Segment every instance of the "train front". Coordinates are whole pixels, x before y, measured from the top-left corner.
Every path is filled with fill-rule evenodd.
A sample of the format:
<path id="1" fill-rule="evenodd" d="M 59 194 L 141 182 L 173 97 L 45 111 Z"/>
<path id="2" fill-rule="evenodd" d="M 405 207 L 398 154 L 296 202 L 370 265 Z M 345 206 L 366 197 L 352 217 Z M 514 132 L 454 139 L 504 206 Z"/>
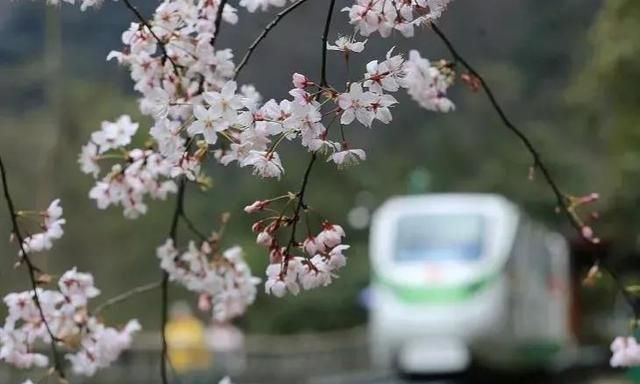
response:
<path id="1" fill-rule="evenodd" d="M 485 339 L 495 339 L 506 320 L 508 311 L 507 280 L 504 273 L 518 218 L 516 209 L 502 197 L 490 195 L 468 195 L 446 194 L 391 199 L 379 209 L 373 221 L 370 242 L 370 253 L 372 269 L 371 304 L 369 328 L 372 358 L 376 365 L 386 368 L 397 368 L 404 372 L 442 374 L 463 371 L 471 364 L 471 346 Z"/>

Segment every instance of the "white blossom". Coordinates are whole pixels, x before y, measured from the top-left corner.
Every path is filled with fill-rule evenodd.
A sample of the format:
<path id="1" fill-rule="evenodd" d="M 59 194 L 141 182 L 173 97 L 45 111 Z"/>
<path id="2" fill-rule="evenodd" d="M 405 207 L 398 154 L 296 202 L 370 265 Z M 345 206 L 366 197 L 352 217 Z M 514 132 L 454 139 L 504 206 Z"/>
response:
<path id="1" fill-rule="evenodd" d="M 612 356 L 610 360 L 610 365 L 613 367 L 621 367 L 640 366 L 640 347 L 634 337 L 616 337 L 612 343 L 610 348 L 612 352 Z"/>
<path id="2" fill-rule="evenodd" d="M 356 41 L 349 37 L 345 36 L 341 36 L 336 40 L 334 45 L 327 43 L 327 48 L 328 50 L 345 52 L 343 53 L 348 54 L 351 52 L 356 53 L 360 53 L 364 51 L 367 40 L 360 42 Z"/>
<path id="3" fill-rule="evenodd" d="M 51 249 L 53 245 L 53 241 L 61 238 L 65 232 L 62 227 L 67 221 L 62 217 L 63 211 L 59 199 L 55 199 L 46 210 L 40 213 L 42 220 L 40 226 L 44 231 L 39 233 L 35 233 L 29 236 L 25 237 L 22 246 L 26 253 L 39 252 Z"/>

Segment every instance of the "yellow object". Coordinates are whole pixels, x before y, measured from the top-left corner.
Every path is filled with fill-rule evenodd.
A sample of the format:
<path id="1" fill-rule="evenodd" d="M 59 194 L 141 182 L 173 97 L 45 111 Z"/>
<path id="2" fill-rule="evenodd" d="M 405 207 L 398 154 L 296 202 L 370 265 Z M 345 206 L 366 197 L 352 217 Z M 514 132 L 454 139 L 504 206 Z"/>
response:
<path id="1" fill-rule="evenodd" d="M 205 343 L 205 330 L 203 325 L 197 318 L 190 316 L 182 316 L 169 322 L 166 326 L 166 334 L 169 360 L 176 371 L 179 373 L 208 368 L 211 363 L 211 357 Z"/>

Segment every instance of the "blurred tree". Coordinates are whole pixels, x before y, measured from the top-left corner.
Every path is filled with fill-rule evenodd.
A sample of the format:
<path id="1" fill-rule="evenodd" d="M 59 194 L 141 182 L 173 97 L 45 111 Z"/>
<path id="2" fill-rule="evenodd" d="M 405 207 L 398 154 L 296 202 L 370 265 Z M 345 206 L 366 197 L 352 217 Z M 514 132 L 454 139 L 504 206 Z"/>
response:
<path id="1" fill-rule="evenodd" d="M 640 193 L 640 115 L 637 110 L 640 103 L 640 93 L 637 88 L 640 78 L 640 2 L 629 0 L 613 0 L 605 2 L 590 32 L 591 59 L 585 62 L 568 93 L 569 99 L 582 117 L 577 122 L 580 126 L 575 133 L 588 138 L 600 148 L 587 155 L 600 164 L 593 164 L 592 173 L 598 175 L 592 179 L 605 199 L 607 233 L 619 243 L 625 243 L 624 247 L 638 248 L 638 234 L 640 230 L 640 215 L 636 209 Z"/>

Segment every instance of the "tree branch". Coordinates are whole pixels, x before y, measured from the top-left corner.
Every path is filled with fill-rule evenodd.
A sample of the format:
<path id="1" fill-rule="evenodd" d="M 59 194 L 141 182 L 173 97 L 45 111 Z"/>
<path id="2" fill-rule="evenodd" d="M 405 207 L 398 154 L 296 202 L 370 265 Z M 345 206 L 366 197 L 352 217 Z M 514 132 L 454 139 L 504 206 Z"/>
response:
<path id="1" fill-rule="evenodd" d="M 134 296 L 159 288 L 162 284 L 162 282 L 153 282 L 140 286 L 136 287 L 116 296 L 113 297 L 107 300 L 98 306 L 97 305 L 96 309 L 92 312 L 97 316 L 106 309 L 114 305 L 127 300 Z"/>
<path id="2" fill-rule="evenodd" d="M 299 0 L 294 3 L 277 14 L 273 20 L 266 26 L 260 34 L 253 42 L 249 47 L 247 51 L 240 62 L 236 68 L 234 76 L 234 80 L 237 78 L 242 70 L 248 62 L 254 51 L 261 42 L 267 35 L 284 17 L 295 9 L 299 6 L 306 2 L 308 0 Z"/>
<path id="3" fill-rule="evenodd" d="M 532 157 L 533 161 L 533 167 L 537 168 L 541 172 L 546 183 L 554 194 L 558 207 L 563 213 L 571 225 L 577 232 L 580 238 L 589 244 L 594 245 L 594 241 L 590 238 L 585 236 L 582 231 L 583 225 L 570 205 L 570 201 L 566 194 L 562 192 L 558 184 L 553 177 L 547 166 L 543 161 L 540 153 L 525 133 L 521 130 L 510 120 L 497 100 L 488 84 L 480 73 L 465 59 L 461 55 L 451 42 L 435 23 L 431 23 L 431 28 L 442 41 L 454 58 L 456 63 L 460 63 L 468 72 L 478 79 L 483 90 L 493 108 L 496 112 L 505 127 L 511 131 L 521 142 Z M 632 309 L 636 320 L 640 315 L 640 302 L 631 296 L 620 280 L 613 268 L 605 266 L 601 263 L 600 257 L 596 256 L 594 261 L 596 265 L 601 266 L 611 277 L 625 300 Z"/>
<path id="4" fill-rule="evenodd" d="M 312 154 L 303 177 L 303 180 L 299 191 L 297 195 L 298 200 L 292 218 L 293 222 L 292 223 L 291 235 L 285 252 L 285 257 L 289 255 L 290 248 L 296 244 L 295 236 L 296 236 L 297 225 L 300 220 L 300 214 L 301 210 L 305 207 L 304 199 L 310 177 L 310 173 L 317 158 L 316 152 L 312 153 Z"/>
<path id="5" fill-rule="evenodd" d="M 168 352 L 166 333 L 166 327 L 168 320 L 168 290 L 169 276 L 167 272 L 163 270 L 162 274 L 161 287 L 161 342 L 162 346 L 161 351 L 161 364 L 160 364 L 162 384 L 168 384 L 167 366 Z M 184 201 L 186 186 L 186 178 L 183 176 L 180 180 L 176 199 L 176 203 L 169 232 L 169 236 L 173 242 L 174 246 L 177 246 L 177 233 L 179 220 L 184 210 Z"/>
<path id="6" fill-rule="evenodd" d="M 331 0 L 326 20 L 325 25 L 324 31 L 322 37 L 322 54 L 321 77 L 321 86 L 328 86 L 327 79 L 327 47 L 328 35 L 330 30 L 331 22 L 335 6 L 335 0 Z"/>
<path id="7" fill-rule="evenodd" d="M 298 200 L 294 212 L 292 219 L 293 221 L 291 230 L 291 234 L 285 253 L 285 268 L 282 270 L 286 271 L 289 253 L 292 246 L 296 245 L 296 236 L 297 226 L 300 220 L 300 213 L 302 209 L 306 207 L 304 199 L 313 166 L 317 158 L 317 154 L 313 152 L 304 174 L 301 186 L 297 196 Z M 330 31 L 331 23 L 335 5 L 335 0 L 331 0 L 328 11 L 321 41 L 322 45 L 321 50 L 322 54 L 321 75 L 321 87 L 327 86 L 327 65 L 326 67 L 327 45 L 328 35 Z"/>
<path id="8" fill-rule="evenodd" d="M 123 2 L 128 9 L 136 16 L 140 23 L 148 29 L 150 33 L 157 42 L 163 55 L 162 64 L 167 60 L 172 64 L 173 70 L 176 76 L 179 77 L 180 75 L 179 70 L 179 66 L 175 62 L 169 55 L 166 48 L 166 42 L 160 39 L 154 31 L 153 31 L 151 26 L 148 22 L 136 7 L 128 0 L 123 0 Z"/>
<path id="9" fill-rule="evenodd" d="M 32 262 L 24 247 L 24 238 L 21 233 L 17 220 L 17 214 L 9 190 L 6 171 L 1 156 L 0 159 L 0 175 L 2 180 L 4 196 L 6 201 L 9 214 L 12 226 L 12 232 L 15 236 L 18 243 L 22 256 L 22 260 L 26 264 L 33 293 L 33 299 L 46 330 L 50 339 L 50 347 L 55 370 L 61 379 L 65 379 L 65 373 L 58 352 L 56 344 L 59 340 L 53 333 L 42 308 L 40 298 L 37 291 L 38 287 L 37 274 L 39 270 Z"/>
<path id="10" fill-rule="evenodd" d="M 181 212 L 180 217 L 190 231 L 194 234 L 202 241 L 207 241 L 207 237 L 203 232 L 199 230 L 193 222 L 186 214 L 183 209 L 183 212 Z"/>
<path id="11" fill-rule="evenodd" d="M 229 0 L 221 0 L 217 10 L 215 22 L 215 35 L 211 38 L 210 42 L 211 46 L 215 47 L 215 43 L 217 39 L 219 32 L 221 24 L 223 11 L 228 1 Z"/>

